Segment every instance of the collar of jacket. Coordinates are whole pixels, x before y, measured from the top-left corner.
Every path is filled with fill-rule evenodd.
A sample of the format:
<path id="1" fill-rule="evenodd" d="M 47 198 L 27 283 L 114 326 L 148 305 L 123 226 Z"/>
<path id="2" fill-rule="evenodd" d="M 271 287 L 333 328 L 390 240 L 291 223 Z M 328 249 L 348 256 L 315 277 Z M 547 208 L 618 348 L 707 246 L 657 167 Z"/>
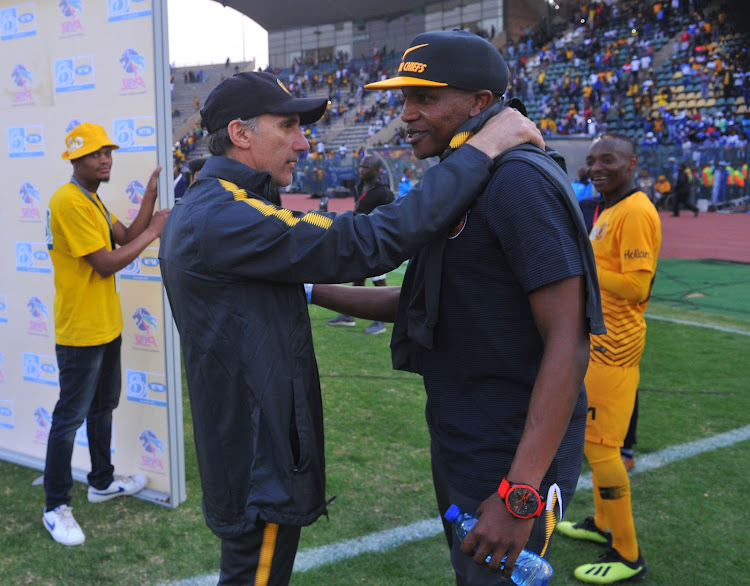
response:
<path id="1" fill-rule="evenodd" d="M 224 156 L 211 155 L 207 160 L 203 168 L 200 173 L 200 179 L 214 178 L 227 180 L 237 185 L 248 192 L 255 194 L 267 199 L 269 195 L 271 187 L 271 175 L 266 172 L 260 172 L 234 159 Z"/>

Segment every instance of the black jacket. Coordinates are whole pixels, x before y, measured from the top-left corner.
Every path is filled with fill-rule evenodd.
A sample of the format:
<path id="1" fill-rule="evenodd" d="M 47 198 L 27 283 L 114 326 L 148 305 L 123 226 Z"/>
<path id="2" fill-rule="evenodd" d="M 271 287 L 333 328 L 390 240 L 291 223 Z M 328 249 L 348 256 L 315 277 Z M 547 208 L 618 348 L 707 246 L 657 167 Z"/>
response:
<path id="1" fill-rule="evenodd" d="M 210 156 L 198 179 L 171 211 L 163 231 L 159 255 L 163 280 L 180 335 L 191 404 L 206 523 L 218 537 L 231 537 L 250 531 L 258 519 L 286 525 L 309 525 L 326 511 L 323 422 L 320 387 L 303 282 L 345 282 L 391 271 L 436 236 L 449 228 L 489 181 L 491 159 L 468 145 L 426 173 L 424 181 L 407 196 L 370 214 L 297 213 L 269 204 L 270 177 L 227 157 Z"/>

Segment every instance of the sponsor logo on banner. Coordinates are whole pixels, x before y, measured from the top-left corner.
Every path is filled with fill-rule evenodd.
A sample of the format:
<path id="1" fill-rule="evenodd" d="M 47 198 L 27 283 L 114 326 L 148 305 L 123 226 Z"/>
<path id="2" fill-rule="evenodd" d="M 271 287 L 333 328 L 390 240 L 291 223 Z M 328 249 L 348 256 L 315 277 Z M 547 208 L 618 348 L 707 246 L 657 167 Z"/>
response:
<path id="1" fill-rule="evenodd" d="M 112 22 L 134 18 L 150 16 L 152 12 L 152 7 L 151 0 L 108 0 L 108 21 Z"/>
<path id="2" fill-rule="evenodd" d="M 6 399 L 0 399 L 0 427 L 12 429 L 15 427 L 15 421 L 14 404 L 12 400 Z"/>
<path id="3" fill-rule="evenodd" d="M 49 433 L 51 427 L 52 419 L 51 415 L 44 406 L 40 406 L 35 409 L 33 415 L 37 425 L 35 432 L 35 441 L 46 444 L 48 439 Z"/>
<path id="4" fill-rule="evenodd" d="M 9 40 L 36 35 L 36 31 L 37 23 L 34 3 L 26 3 L 0 10 L 0 40 Z"/>
<path id="5" fill-rule="evenodd" d="M 113 128 L 114 142 L 120 146 L 119 152 L 131 152 L 152 151 L 156 151 L 156 137 L 155 120 L 154 116 L 142 116 L 144 117 L 121 118 L 113 120 Z"/>
<path id="6" fill-rule="evenodd" d="M 139 179 L 133 179 L 126 187 L 125 192 L 130 202 L 133 206 L 128 209 L 128 219 L 132 221 L 137 217 L 143 197 L 145 193 L 145 186 Z"/>
<path id="7" fill-rule="evenodd" d="M 11 158 L 24 157 L 37 157 L 44 156 L 44 137 L 42 125 L 31 125 L 27 126 L 16 126 L 8 128 L 8 153 Z"/>
<path id="8" fill-rule="evenodd" d="M 8 321 L 7 294 L 0 294 L 0 323 L 7 323 Z"/>
<path id="9" fill-rule="evenodd" d="M 28 272 L 51 273 L 51 261 L 46 242 L 16 242 L 16 271 Z"/>
<path id="10" fill-rule="evenodd" d="M 22 222 L 32 222 L 39 223 L 42 221 L 41 212 L 39 208 L 40 198 L 40 193 L 31 182 L 24 182 L 19 190 L 19 194 L 23 204 L 21 208 L 19 220 Z"/>
<path id="11" fill-rule="evenodd" d="M 154 253 L 155 249 L 150 250 L 146 249 L 126 267 L 121 272 L 121 278 L 131 280 L 161 281 L 161 276 L 159 268 L 159 259 Z"/>
<path id="12" fill-rule="evenodd" d="M 27 303 L 27 307 L 31 316 L 27 333 L 30 335 L 49 337 L 48 318 L 48 308 L 46 304 L 44 304 L 40 298 L 36 296 L 32 296 Z"/>
<path id="13" fill-rule="evenodd" d="M 158 351 L 158 344 L 156 338 L 156 332 L 158 328 L 158 320 L 144 307 L 138 307 L 132 316 L 138 331 L 135 335 L 134 348 L 143 350 Z"/>
<path id="14" fill-rule="evenodd" d="M 33 73 L 23 64 L 19 63 L 14 66 L 11 75 L 12 80 L 16 87 L 13 93 L 12 105 L 30 104 L 34 102 L 34 97 L 32 91 Z"/>
<path id="15" fill-rule="evenodd" d="M 82 0 L 59 0 L 58 6 L 62 14 L 61 29 L 60 34 L 64 37 L 75 36 L 83 34 L 83 26 L 81 22 L 80 17 L 83 11 L 83 4 Z"/>
<path id="16" fill-rule="evenodd" d="M 54 356 L 50 356 L 33 353 L 25 353 L 23 355 L 23 379 L 29 382 L 53 386 L 58 386 L 58 373 L 56 359 Z"/>
<path id="17" fill-rule="evenodd" d="M 67 92 L 93 89 L 95 85 L 94 55 L 85 55 L 54 60 L 54 78 L 55 92 Z"/>
<path id="18" fill-rule="evenodd" d="M 6 379 L 5 378 L 5 371 L 4 354 L 0 352 L 0 383 L 4 383 Z"/>
<path id="19" fill-rule="evenodd" d="M 141 468 L 158 472 L 165 472 L 163 461 L 163 456 L 165 452 L 165 446 L 163 441 L 158 437 L 154 431 L 146 429 L 138 436 L 145 453 L 141 455 Z"/>
<path id="20" fill-rule="evenodd" d="M 127 400 L 151 405 L 166 406 L 166 380 L 164 374 L 153 373 L 128 369 L 126 372 L 126 384 Z"/>
<path id="21" fill-rule="evenodd" d="M 87 419 L 85 419 L 83 423 L 76 432 L 75 440 L 75 444 L 85 448 L 88 448 L 89 445 L 87 433 Z M 113 454 L 115 453 L 115 443 L 114 422 L 112 428 L 110 449 L 110 453 Z"/>
<path id="22" fill-rule="evenodd" d="M 143 76 L 146 66 L 146 58 L 135 49 L 131 47 L 124 50 L 119 60 L 122 68 L 129 76 L 122 78 L 122 82 L 120 90 L 121 95 L 146 93 L 146 83 Z"/>

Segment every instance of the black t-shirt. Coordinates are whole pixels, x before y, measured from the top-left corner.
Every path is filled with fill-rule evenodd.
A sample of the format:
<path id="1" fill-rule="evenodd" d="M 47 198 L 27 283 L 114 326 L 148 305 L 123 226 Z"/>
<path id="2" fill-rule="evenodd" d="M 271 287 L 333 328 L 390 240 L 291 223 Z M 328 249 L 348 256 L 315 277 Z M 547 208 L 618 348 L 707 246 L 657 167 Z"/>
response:
<path id="1" fill-rule="evenodd" d="M 463 228 L 455 230 L 444 251 L 438 322 L 435 330 L 433 350 L 424 352 L 424 381 L 427 394 L 427 418 L 433 439 L 438 443 L 441 461 L 451 483 L 464 495 L 483 500 L 493 492 L 510 467 L 523 431 L 530 397 L 543 354 L 543 343 L 534 321 L 528 296 L 534 289 L 584 272 L 577 241 L 577 231 L 561 194 L 529 164 L 515 161 L 503 164 L 470 210 Z M 582 387 L 572 423 L 542 485 L 543 491 L 556 481 L 565 493 L 572 494 L 580 471 L 587 404 Z"/>
<path id="2" fill-rule="evenodd" d="M 394 201 L 394 196 L 391 190 L 384 184 L 377 182 L 367 191 L 363 192 L 364 185 L 360 182 L 357 186 L 358 199 L 354 211 L 358 213 L 368 214 L 372 212 L 376 207 L 390 203 Z"/>

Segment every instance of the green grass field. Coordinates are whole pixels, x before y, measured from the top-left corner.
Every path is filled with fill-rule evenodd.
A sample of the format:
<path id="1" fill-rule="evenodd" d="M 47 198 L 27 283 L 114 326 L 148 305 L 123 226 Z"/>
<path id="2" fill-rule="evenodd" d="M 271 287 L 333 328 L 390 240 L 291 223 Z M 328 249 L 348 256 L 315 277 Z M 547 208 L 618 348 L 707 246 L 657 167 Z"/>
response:
<path id="1" fill-rule="evenodd" d="M 330 508 L 330 516 L 303 530 L 300 552 L 437 517 L 430 477 L 427 433 L 423 418 L 424 394 L 420 378 L 390 370 L 389 335 L 367 336 L 362 333 L 368 322 L 360 320 L 356 328 L 329 328 L 324 324 L 334 314 L 320 308 L 310 308 L 323 388 L 326 418 L 328 493 L 337 497 Z M 42 526 L 43 488 L 30 485 L 40 472 L 0 461 L 0 585 L 155 585 L 218 572 L 219 544 L 203 523 L 188 401 L 184 402 L 188 501 L 173 511 L 134 499 L 120 499 L 94 506 L 86 501 L 86 486 L 75 484 L 73 495 L 76 516 L 88 537 L 85 545 L 68 549 L 52 541 Z M 746 494 L 750 481 L 750 442 L 744 441 L 640 473 L 632 475 L 634 510 L 639 540 L 650 571 L 645 582 L 657 586 L 747 584 L 749 579 L 750 523 Z M 750 425 L 750 337 L 740 333 L 650 319 L 641 380 L 641 412 L 636 456 L 642 463 L 647 455 Z M 663 260 L 648 315 L 710 325 L 750 333 L 750 265 Z M 448 585 L 454 583 L 443 535 L 435 535 L 380 552 L 360 555 L 293 574 L 292 584 L 310 586 L 352 585 Z M 553 541 L 551 562 L 555 570 L 554 585 L 578 584 L 572 577 L 574 566 L 594 560 L 600 551 L 595 545 L 557 538 Z M 592 512 L 591 491 L 579 492 L 565 515 L 575 521 Z M 388 284 L 398 284 L 398 273 L 391 273 Z"/>

